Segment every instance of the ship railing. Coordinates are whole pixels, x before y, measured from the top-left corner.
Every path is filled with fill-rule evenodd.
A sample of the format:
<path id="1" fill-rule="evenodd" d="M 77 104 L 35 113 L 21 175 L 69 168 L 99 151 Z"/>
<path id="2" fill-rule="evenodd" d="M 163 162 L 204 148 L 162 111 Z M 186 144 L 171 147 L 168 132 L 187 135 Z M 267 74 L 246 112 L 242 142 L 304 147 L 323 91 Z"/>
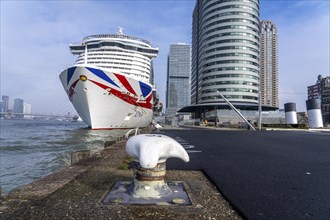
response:
<path id="1" fill-rule="evenodd" d="M 134 129 L 130 129 L 125 135 L 125 138 L 128 138 L 133 131 L 135 131 L 134 136 L 139 135 L 137 134 L 141 134 L 140 133 L 139 127 L 138 127 Z"/>
<path id="2" fill-rule="evenodd" d="M 91 35 L 83 38 L 83 42 L 84 42 L 90 39 L 97 38 L 120 38 L 134 40 L 140 41 L 145 43 L 151 46 L 151 42 L 148 41 L 141 38 L 125 35 L 119 34 L 98 34 L 96 35 Z"/>

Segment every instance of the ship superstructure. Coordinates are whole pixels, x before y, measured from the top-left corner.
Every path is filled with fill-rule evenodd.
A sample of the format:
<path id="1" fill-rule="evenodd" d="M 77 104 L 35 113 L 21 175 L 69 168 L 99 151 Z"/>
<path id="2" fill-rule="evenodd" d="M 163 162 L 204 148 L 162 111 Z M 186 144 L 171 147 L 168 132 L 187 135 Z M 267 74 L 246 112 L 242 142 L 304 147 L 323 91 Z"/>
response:
<path id="1" fill-rule="evenodd" d="M 121 27 L 116 34 L 100 34 L 88 36 L 84 38 L 82 44 L 70 44 L 71 53 L 78 56 L 75 65 L 63 71 L 60 75 L 61 81 L 70 99 L 79 115 L 85 123 L 93 129 L 111 129 L 126 128 L 145 127 L 149 125 L 152 119 L 152 110 L 153 96 L 152 98 L 153 85 L 152 58 L 156 57 L 158 53 L 158 48 L 152 47 L 150 42 L 140 38 L 124 35 Z"/>

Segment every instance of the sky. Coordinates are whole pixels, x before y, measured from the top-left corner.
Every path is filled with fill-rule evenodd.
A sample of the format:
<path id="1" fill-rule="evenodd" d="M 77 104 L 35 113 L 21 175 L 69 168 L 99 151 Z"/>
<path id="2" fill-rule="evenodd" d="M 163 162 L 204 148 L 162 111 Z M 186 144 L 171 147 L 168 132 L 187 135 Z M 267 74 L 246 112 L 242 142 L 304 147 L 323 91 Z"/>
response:
<path id="1" fill-rule="evenodd" d="M 101 1 L 65 0 L 52 1 L 6 0 L 0 0 L 1 24 L 0 28 L 1 54 L 0 65 L 1 95 L 9 95 L 12 104 L 15 98 L 23 98 L 25 103 L 32 104 L 32 113 L 42 113 L 63 114 L 69 112 L 75 113 L 59 79 L 59 75 L 61 71 L 74 64 L 76 57 L 70 53 L 68 45 L 72 43 L 81 43 L 83 37 L 94 34 L 109 33 L 116 33 L 119 27 L 123 27 L 125 34 L 146 39 L 159 49 L 158 57 L 154 59 L 154 66 L 155 82 L 161 101 L 165 104 L 167 57 L 171 43 L 184 43 L 191 44 L 192 12 L 195 4 L 195 0 L 105 0 Z M 306 111 L 307 86 L 315 84 L 318 75 L 329 76 L 329 46 L 329 10 L 330 6 L 328 0 L 298 0 L 294 1 L 260 0 L 260 20 L 271 20 L 276 24 L 279 34 L 279 89 L 280 109 L 286 102 L 296 102 L 298 111 Z"/>

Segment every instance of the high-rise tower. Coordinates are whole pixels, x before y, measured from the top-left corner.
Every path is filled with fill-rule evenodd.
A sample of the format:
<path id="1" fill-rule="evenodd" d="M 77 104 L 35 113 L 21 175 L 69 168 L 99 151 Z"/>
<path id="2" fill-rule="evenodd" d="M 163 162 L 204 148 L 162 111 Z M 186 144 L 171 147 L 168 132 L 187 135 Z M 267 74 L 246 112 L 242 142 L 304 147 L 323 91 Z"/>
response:
<path id="1" fill-rule="evenodd" d="M 14 100 L 13 111 L 15 113 L 19 113 L 16 116 L 16 118 L 22 118 L 24 117 L 23 112 L 24 114 L 23 110 L 24 112 L 24 100 L 22 99 L 17 98 Z"/>
<path id="2" fill-rule="evenodd" d="M 9 96 L 3 95 L 2 97 L 3 107 L 2 112 L 8 112 L 9 110 Z"/>
<path id="3" fill-rule="evenodd" d="M 168 58 L 167 80 L 166 103 L 166 114 L 171 115 L 175 114 L 179 109 L 185 106 L 190 104 L 190 70 L 191 64 L 190 66 L 191 56 L 190 45 L 179 43 L 177 44 L 171 44 L 169 53 Z"/>
<path id="4" fill-rule="evenodd" d="M 258 104 L 259 80 L 259 0 L 206 0 L 208 1 L 197 0 L 193 13 L 192 36 L 192 46 L 191 103 L 194 104 L 224 102 L 217 93 L 218 90 L 228 99 L 233 103 L 250 104 Z"/>
<path id="5" fill-rule="evenodd" d="M 265 105 L 279 108 L 278 87 L 278 35 L 276 25 L 272 21 L 266 20 L 260 22 L 260 27 L 261 31 L 260 38 L 260 79 L 261 101 L 262 105 Z"/>

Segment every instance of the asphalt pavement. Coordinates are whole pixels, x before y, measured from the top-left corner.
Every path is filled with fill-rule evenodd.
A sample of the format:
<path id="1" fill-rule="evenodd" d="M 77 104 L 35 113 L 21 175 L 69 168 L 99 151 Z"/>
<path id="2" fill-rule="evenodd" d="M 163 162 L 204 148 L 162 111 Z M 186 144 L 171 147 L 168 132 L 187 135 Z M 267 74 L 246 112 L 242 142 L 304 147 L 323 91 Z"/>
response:
<path id="1" fill-rule="evenodd" d="M 211 179 L 221 193 L 241 215 L 247 219 L 330 219 L 330 132 L 290 131 L 232 131 L 209 129 L 186 128 L 184 129 L 162 129 L 159 133 L 167 135 L 175 139 L 185 147 L 190 157 L 190 162 L 186 163 L 176 159 L 169 159 L 167 163 L 168 169 L 189 170 L 203 170 L 207 176 Z"/>

